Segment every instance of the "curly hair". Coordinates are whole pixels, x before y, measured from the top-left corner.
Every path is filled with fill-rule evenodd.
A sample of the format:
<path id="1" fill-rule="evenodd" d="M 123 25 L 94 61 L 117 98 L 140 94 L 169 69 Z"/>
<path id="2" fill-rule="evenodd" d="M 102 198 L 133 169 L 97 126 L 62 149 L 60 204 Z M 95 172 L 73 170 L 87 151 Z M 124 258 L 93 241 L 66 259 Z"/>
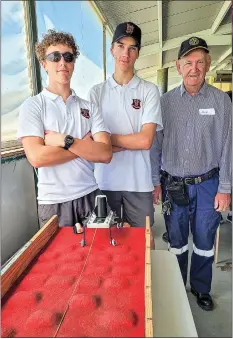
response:
<path id="1" fill-rule="evenodd" d="M 35 50 L 37 58 L 38 58 L 39 62 L 41 62 L 45 59 L 46 51 L 49 46 L 54 45 L 54 46 L 60 44 L 66 45 L 71 48 L 72 48 L 75 59 L 79 56 L 80 52 L 79 53 L 79 48 L 75 41 L 74 37 L 71 34 L 63 32 L 59 32 L 51 29 L 49 29 L 47 33 L 43 35 L 43 39 L 35 44 Z"/>

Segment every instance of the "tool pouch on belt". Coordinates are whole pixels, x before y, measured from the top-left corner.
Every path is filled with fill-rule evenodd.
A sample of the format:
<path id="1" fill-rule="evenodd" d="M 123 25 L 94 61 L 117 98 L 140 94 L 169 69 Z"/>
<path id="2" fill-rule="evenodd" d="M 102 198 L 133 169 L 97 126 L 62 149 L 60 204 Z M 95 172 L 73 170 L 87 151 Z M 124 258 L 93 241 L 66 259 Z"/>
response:
<path id="1" fill-rule="evenodd" d="M 168 184 L 167 185 L 167 191 L 172 200 L 176 205 L 180 206 L 184 206 L 189 204 L 189 199 L 188 192 L 186 186 L 183 181 L 173 181 Z"/>

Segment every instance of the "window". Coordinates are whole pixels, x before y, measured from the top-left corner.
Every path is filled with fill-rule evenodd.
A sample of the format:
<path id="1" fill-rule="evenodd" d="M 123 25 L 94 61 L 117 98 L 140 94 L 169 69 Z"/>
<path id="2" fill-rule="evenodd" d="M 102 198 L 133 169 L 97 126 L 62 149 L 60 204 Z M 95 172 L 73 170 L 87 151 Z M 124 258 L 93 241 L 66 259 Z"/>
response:
<path id="1" fill-rule="evenodd" d="M 6 149 L 13 148 L 18 145 L 16 138 L 19 108 L 24 100 L 31 95 L 29 84 L 27 61 L 27 53 L 25 41 L 24 13 L 22 1 L 2 1 L 1 7 L 2 9 L 1 15 L 2 29 L 1 54 L 2 91 L 1 96 L 2 101 L 1 108 L 1 119 L 2 149 Z"/>
<path id="2" fill-rule="evenodd" d="M 88 1 L 36 1 L 37 22 L 39 41 L 42 37 L 42 34 L 46 33 L 48 29 L 54 29 L 70 33 L 74 36 L 80 49 L 80 55 L 76 61 L 75 70 L 71 82 L 71 86 L 75 91 L 77 95 L 85 99 L 86 99 L 88 92 L 92 86 L 101 82 L 104 80 L 103 67 L 103 31 L 102 24 L 100 20 L 91 5 Z M 42 85 L 46 87 L 47 79 L 47 75 L 43 69 L 42 71 Z"/>
<path id="3" fill-rule="evenodd" d="M 109 33 L 107 29 L 106 30 L 106 78 L 109 78 L 114 72 L 114 59 L 110 51 L 111 46 L 112 38 Z"/>

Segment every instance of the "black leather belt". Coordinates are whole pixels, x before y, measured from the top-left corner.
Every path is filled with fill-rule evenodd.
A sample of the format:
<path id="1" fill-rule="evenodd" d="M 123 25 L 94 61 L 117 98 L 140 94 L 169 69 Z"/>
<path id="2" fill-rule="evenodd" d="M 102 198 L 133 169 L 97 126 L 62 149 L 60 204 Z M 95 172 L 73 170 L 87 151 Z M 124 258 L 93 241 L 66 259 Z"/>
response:
<path id="1" fill-rule="evenodd" d="M 206 173 L 199 176 L 193 177 L 188 177 L 184 178 L 180 177 L 175 177 L 171 176 L 168 172 L 161 170 L 161 173 L 162 177 L 167 178 L 170 176 L 173 180 L 178 181 L 182 181 L 186 184 L 189 185 L 196 184 L 200 183 L 209 179 L 215 174 L 219 172 L 219 170 L 218 168 L 214 168 Z"/>

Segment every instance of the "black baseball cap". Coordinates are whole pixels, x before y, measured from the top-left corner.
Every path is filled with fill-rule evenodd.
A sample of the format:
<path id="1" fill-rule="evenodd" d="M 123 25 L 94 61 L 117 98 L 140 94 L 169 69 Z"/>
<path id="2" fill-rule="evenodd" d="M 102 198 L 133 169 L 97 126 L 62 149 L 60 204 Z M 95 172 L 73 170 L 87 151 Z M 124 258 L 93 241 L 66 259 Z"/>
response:
<path id="1" fill-rule="evenodd" d="M 178 59 L 179 59 L 187 54 L 191 51 L 197 49 L 204 49 L 206 53 L 209 53 L 208 45 L 204 39 L 197 37 L 192 37 L 182 42 L 180 47 L 178 55 Z"/>
<path id="2" fill-rule="evenodd" d="M 113 43 L 119 40 L 124 37 L 132 37 L 136 42 L 137 47 L 140 49 L 141 45 L 141 29 L 135 24 L 131 22 L 126 22 L 119 24 L 116 28 L 114 33 L 112 43 Z"/>

